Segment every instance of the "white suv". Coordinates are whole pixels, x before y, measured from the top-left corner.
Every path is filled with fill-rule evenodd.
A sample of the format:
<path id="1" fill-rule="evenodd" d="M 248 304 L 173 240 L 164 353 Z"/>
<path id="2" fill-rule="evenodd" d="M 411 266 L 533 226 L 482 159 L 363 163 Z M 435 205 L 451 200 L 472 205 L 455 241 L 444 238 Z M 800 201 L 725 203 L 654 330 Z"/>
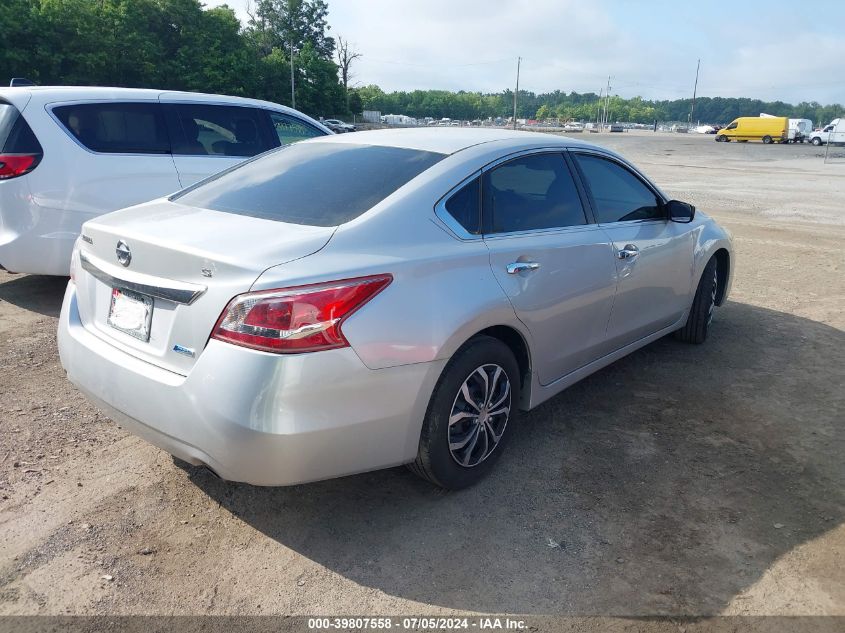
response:
<path id="1" fill-rule="evenodd" d="M 84 222 L 99 215 L 172 193 L 255 155 L 294 141 L 333 133 L 328 128 L 301 113 L 277 104 L 245 98 L 143 89 L 70 87 L 17 87 L 0 89 L 0 267 L 8 271 L 68 276 L 71 250 Z"/>

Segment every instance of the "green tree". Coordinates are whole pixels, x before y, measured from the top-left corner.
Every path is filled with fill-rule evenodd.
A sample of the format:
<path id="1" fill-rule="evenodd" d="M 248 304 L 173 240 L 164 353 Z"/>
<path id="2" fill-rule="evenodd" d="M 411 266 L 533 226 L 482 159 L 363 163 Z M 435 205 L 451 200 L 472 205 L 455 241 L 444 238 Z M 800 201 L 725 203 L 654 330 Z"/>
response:
<path id="1" fill-rule="evenodd" d="M 361 114 L 363 111 L 363 101 L 358 91 L 354 89 L 350 89 L 348 97 L 348 109 L 350 113 L 355 114 Z"/>
<path id="2" fill-rule="evenodd" d="M 0 78 L 4 79 L 19 76 L 25 76 L 35 80 L 40 78 L 36 72 L 37 68 L 34 57 L 37 50 L 33 45 L 38 41 L 39 34 L 43 32 L 40 13 L 37 6 L 29 0 L 5 0 L 0 6 L 0 73 Z"/>
<path id="3" fill-rule="evenodd" d="M 328 27 L 327 22 L 328 6 L 324 0 L 257 0 L 254 13 L 250 17 L 248 28 L 259 46 L 262 53 L 266 55 L 274 48 L 291 49 L 298 53 L 309 42 L 315 54 L 320 57 L 331 58 L 334 52 L 335 42 L 327 33 Z"/>
<path id="4" fill-rule="evenodd" d="M 258 0 L 244 34 L 249 42 L 259 70 L 258 92 L 263 98 L 291 105 L 289 82 L 292 55 L 297 109 L 313 114 L 333 114 L 346 111 L 345 96 L 338 79 L 338 68 L 333 59 L 335 40 L 327 35 L 328 27 L 326 19 L 328 8 L 325 0 Z"/>

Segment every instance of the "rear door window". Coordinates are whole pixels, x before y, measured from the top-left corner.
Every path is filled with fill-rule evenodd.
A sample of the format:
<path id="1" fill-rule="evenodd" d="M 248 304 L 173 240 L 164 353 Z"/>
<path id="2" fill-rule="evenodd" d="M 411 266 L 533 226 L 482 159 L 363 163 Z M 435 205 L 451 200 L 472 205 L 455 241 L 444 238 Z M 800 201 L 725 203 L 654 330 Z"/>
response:
<path id="1" fill-rule="evenodd" d="M 55 106 L 52 111 L 69 133 L 86 148 L 94 152 L 114 153 L 165 154 L 170 153 L 170 143 L 162 111 L 157 102 L 110 102 L 106 103 L 89 103 Z"/>
<path id="2" fill-rule="evenodd" d="M 484 234 L 490 234 L 561 228 L 586 224 L 586 216 L 574 180 L 562 155 L 558 153 L 531 154 L 512 160 L 492 169 L 484 175 Z"/>
<path id="3" fill-rule="evenodd" d="M 334 226 L 348 222 L 362 214 L 443 158 L 444 154 L 401 148 L 319 142 L 310 142 L 292 144 L 237 166 L 172 197 L 173 201 L 197 207 L 297 224 L 320 226 Z"/>
<path id="4" fill-rule="evenodd" d="M 325 136 L 325 132 L 294 117 L 281 113 L 269 111 L 270 119 L 275 133 L 281 145 L 286 145 L 298 141 L 319 136 Z"/>
<path id="5" fill-rule="evenodd" d="M 250 157 L 278 146 L 269 137 L 267 129 L 266 111 L 259 108 L 205 104 L 165 104 L 170 114 L 171 131 L 173 138 L 173 153 L 177 155 Z"/>

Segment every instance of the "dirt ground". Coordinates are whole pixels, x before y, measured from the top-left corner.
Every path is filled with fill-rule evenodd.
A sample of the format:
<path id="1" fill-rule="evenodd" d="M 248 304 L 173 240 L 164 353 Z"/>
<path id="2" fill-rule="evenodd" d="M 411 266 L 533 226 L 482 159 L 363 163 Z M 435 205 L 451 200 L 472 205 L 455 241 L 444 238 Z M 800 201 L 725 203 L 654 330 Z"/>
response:
<path id="1" fill-rule="evenodd" d="M 737 258 L 733 295 L 716 315 L 710 341 L 699 347 L 663 339 L 594 375 L 528 414 L 492 476 L 476 487 L 459 493 L 441 493 L 401 468 L 286 489 L 267 489 L 223 482 L 201 470 L 175 464 L 167 454 L 126 433 L 89 404 L 65 379 L 56 354 L 55 327 L 66 280 L 0 273 L 0 614 L 413 614 L 463 612 L 590 615 L 845 614 L 845 159 L 823 165 L 823 147 L 715 144 L 710 136 L 633 133 L 583 136 L 622 151 L 670 193 L 713 215 L 734 233 Z"/>

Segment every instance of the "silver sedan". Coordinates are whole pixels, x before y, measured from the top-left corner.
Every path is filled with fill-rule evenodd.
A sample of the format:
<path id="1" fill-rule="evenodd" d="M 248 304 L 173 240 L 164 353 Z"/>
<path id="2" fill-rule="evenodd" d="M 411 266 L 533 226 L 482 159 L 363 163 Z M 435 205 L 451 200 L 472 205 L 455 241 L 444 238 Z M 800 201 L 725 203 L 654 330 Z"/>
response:
<path id="1" fill-rule="evenodd" d="M 715 307 L 725 302 L 731 285 L 733 258 L 730 236 L 705 214 L 667 196 L 624 158 L 601 147 L 550 135 L 494 130 L 412 129 L 315 138 L 265 154 L 174 195 L 86 222 L 74 252 L 59 327 L 59 350 L 69 379 L 117 422 L 183 460 L 206 466 L 223 478 L 263 485 L 288 485 L 403 464 L 440 487 L 455 489 L 470 485 L 489 472 L 518 428 L 518 412 L 531 409 L 593 372 L 669 333 L 692 344 L 706 339 Z"/>

